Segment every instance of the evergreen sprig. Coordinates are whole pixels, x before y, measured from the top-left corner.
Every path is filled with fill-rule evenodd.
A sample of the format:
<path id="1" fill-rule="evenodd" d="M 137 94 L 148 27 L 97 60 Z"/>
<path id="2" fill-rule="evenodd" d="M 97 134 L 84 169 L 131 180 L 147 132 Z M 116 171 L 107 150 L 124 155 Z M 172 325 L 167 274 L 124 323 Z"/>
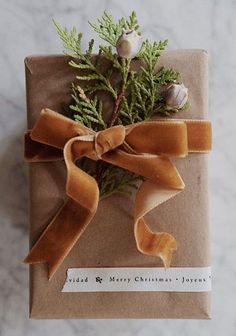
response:
<path id="1" fill-rule="evenodd" d="M 103 109 L 102 108 L 102 100 L 95 96 L 89 99 L 85 94 L 84 90 L 78 85 L 76 86 L 72 83 L 72 97 L 75 103 L 70 105 L 70 109 L 75 112 L 74 115 L 74 119 L 79 122 L 83 124 L 87 127 L 97 131 L 101 130 L 106 128 L 106 124 L 104 121 L 102 113 Z"/>
<path id="2" fill-rule="evenodd" d="M 118 194 L 126 196 L 130 196 L 132 193 L 132 189 L 137 189 L 137 182 L 141 180 L 142 178 L 140 176 L 130 172 L 124 170 L 118 167 L 112 165 L 108 165 L 106 170 L 103 171 L 100 178 L 104 182 L 101 184 L 100 191 L 100 198 L 102 199 L 108 196 L 110 196 L 114 194 Z"/>
<path id="3" fill-rule="evenodd" d="M 55 25 L 59 36 L 63 42 L 63 45 L 65 49 L 64 53 L 72 57 L 72 59 L 69 63 L 69 65 L 78 70 L 86 70 L 86 72 L 81 75 L 78 75 L 75 77 L 79 80 L 87 81 L 96 80 L 102 85 L 102 89 L 108 92 L 115 98 L 118 97 L 108 78 L 102 72 L 99 66 L 101 62 L 94 63 L 92 55 L 94 43 L 93 38 L 89 43 L 87 49 L 84 54 L 81 50 L 81 44 L 82 34 L 77 32 L 77 30 L 74 26 L 70 32 L 67 28 L 63 28 L 54 20 Z M 101 57 L 101 53 L 97 56 Z"/>
<path id="4" fill-rule="evenodd" d="M 113 17 L 106 12 L 105 12 L 99 20 L 98 18 L 96 23 L 93 23 L 89 22 L 90 26 L 94 29 L 94 31 L 98 33 L 99 37 L 103 40 L 109 43 L 111 46 L 116 47 L 116 44 L 118 39 L 122 33 L 123 28 L 124 29 L 132 29 L 137 31 L 138 33 L 139 27 L 136 13 L 134 10 L 126 21 L 123 17 L 116 23 L 114 21 Z"/>
<path id="5" fill-rule="evenodd" d="M 163 98 L 163 88 L 172 82 L 178 82 L 179 74 L 173 68 L 158 67 L 161 52 L 166 48 L 168 41 L 152 42 L 145 40 L 142 44 L 139 52 L 136 56 L 143 64 L 136 69 L 133 65 L 132 58 L 122 58 L 114 50 L 118 40 L 124 30 L 129 31 L 135 30 L 140 36 L 139 26 L 136 13 L 133 11 L 128 19 L 122 18 L 115 22 L 112 16 L 105 12 L 95 23 L 88 22 L 101 39 L 108 44 L 100 45 L 98 53 L 94 56 L 94 39 L 89 40 L 87 49 L 83 51 L 81 47 L 82 35 L 74 26 L 71 30 L 61 27 L 59 23 L 54 21 L 58 34 L 63 43 L 64 53 L 72 58 L 68 64 L 74 68 L 76 73 L 75 80 L 71 88 L 71 102 L 69 108 L 75 120 L 96 131 L 118 124 L 126 125 L 149 119 L 156 113 L 166 116 L 177 111 L 167 107 Z M 137 182 L 142 177 L 99 160 L 95 169 L 91 169 L 91 163 L 89 159 L 85 158 L 78 162 L 79 166 L 95 178 L 99 186 L 101 198 L 117 193 L 130 195 L 132 188 L 136 188 Z M 113 110 L 109 119 L 105 121 L 105 110 L 107 93 L 113 101 Z"/>

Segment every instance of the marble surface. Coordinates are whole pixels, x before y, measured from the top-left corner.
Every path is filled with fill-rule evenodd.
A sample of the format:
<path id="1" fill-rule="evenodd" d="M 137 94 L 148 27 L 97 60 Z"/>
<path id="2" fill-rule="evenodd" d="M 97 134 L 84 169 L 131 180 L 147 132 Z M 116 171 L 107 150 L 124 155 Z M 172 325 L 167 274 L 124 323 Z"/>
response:
<path id="1" fill-rule="evenodd" d="M 1 194 L 0 211 L 0 332 L 0 336 L 43 335 L 55 334 L 58 336 L 89 335 L 117 335 L 130 336 L 158 335 L 166 336 L 179 334 L 184 335 L 236 335 L 236 315 L 235 311 L 236 289 L 236 265 L 235 261 L 236 247 L 235 241 L 236 231 L 236 208 L 235 204 L 236 192 L 235 172 L 236 168 L 236 157 L 233 153 L 236 142 L 236 116 L 235 112 L 236 100 L 235 90 L 236 80 L 235 74 L 236 68 L 236 0 L 150 0 L 146 1 L 138 0 L 121 1 L 115 0 L 69 0 L 65 1 L 57 0 L 38 1 L 34 0 L 0 0 L 0 143 L 0 184 Z M 171 48 L 203 48 L 208 50 L 211 56 L 210 63 L 210 115 L 214 128 L 214 149 L 210 156 L 211 226 L 214 282 L 213 299 L 213 317 L 212 321 L 156 320 L 130 320 L 32 321 L 28 320 L 28 267 L 20 263 L 28 248 L 27 227 L 27 170 L 22 158 L 22 133 L 25 128 L 25 93 L 23 60 L 26 55 L 38 53 L 54 53 L 61 52 L 61 44 L 57 38 L 51 22 L 52 16 L 65 25 L 75 25 L 84 32 L 85 42 L 89 37 L 87 21 L 100 15 L 104 9 L 119 17 L 130 13 L 133 8 L 137 11 L 144 35 L 157 39 L 169 37 Z"/>

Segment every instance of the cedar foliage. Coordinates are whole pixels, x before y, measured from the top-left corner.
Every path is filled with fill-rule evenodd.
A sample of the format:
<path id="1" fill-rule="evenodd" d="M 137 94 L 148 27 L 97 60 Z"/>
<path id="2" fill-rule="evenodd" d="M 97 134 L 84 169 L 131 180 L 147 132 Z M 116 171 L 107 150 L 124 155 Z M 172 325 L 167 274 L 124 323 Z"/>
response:
<path id="1" fill-rule="evenodd" d="M 157 42 L 143 41 L 137 55 L 133 58 L 123 58 L 118 56 L 115 49 L 118 40 L 124 29 L 132 29 L 141 35 L 136 13 L 133 11 L 128 19 L 122 18 L 115 22 L 112 16 L 105 12 L 95 23 L 89 23 L 92 28 L 106 44 L 100 45 L 98 53 L 94 57 L 94 39 L 89 40 L 87 50 L 83 51 L 81 47 L 82 35 L 74 26 L 71 30 L 61 27 L 59 23 L 54 21 L 58 34 L 63 43 L 64 53 L 72 58 L 68 64 L 75 69 L 75 80 L 72 84 L 71 91 L 72 102 L 69 107 L 73 119 L 96 131 L 99 131 L 117 124 L 125 125 L 150 119 L 156 112 L 164 116 L 177 112 L 166 107 L 163 97 L 163 90 L 166 85 L 178 81 L 179 73 L 172 68 L 158 67 L 158 63 L 162 52 L 168 44 L 167 40 Z M 137 183 L 142 177 L 99 160 L 94 170 L 90 169 L 89 159 L 84 158 L 77 163 L 81 168 L 90 174 L 97 180 L 100 191 L 100 199 L 116 193 L 130 195 L 133 188 L 137 188 Z M 103 107 L 104 103 L 104 94 L 110 96 L 114 104 L 113 112 L 109 120 L 105 120 Z M 137 59 L 141 60 L 141 65 L 136 70 L 133 64 Z M 104 60 L 109 66 L 104 67 Z"/>

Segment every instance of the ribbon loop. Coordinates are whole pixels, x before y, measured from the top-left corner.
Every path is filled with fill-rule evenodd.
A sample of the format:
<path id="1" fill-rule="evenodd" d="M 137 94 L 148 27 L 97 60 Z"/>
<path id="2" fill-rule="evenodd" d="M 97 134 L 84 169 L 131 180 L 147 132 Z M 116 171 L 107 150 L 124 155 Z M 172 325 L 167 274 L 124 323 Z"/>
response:
<path id="1" fill-rule="evenodd" d="M 184 183 L 178 171 L 169 158 L 173 156 L 183 158 L 190 152 L 206 153 L 211 149 L 211 127 L 210 122 L 201 120 L 156 120 L 148 122 L 143 122 L 126 126 L 114 126 L 96 133 L 85 126 L 48 109 L 43 109 L 40 117 L 33 129 L 25 135 L 25 156 L 30 162 L 47 161 L 61 159 L 60 151 L 62 148 L 67 170 L 66 194 L 69 198 L 36 242 L 24 261 L 30 263 L 47 262 L 49 270 L 49 278 L 51 278 L 81 235 L 96 213 L 99 200 L 99 189 L 95 179 L 75 165 L 76 159 L 86 156 L 96 160 L 103 160 L 142 176 L 146 179 L 141 185 L 136 194 L 134 214 L 134 234 L 138 250 L 142 253 L 160 257 L 166 268 L 170 266 L 173 251 L 177 248 L 176 240 L 171 234 L 164 232 L 152 232 L 145 221 L 144 216 L 150 211 L 175 196 L 184 189 Z"/>

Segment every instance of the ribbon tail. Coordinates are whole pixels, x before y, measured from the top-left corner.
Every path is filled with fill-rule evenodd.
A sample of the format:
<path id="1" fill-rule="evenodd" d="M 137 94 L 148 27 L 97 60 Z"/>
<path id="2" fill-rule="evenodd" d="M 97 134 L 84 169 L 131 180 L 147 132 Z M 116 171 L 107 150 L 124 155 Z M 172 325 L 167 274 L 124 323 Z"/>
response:
<path id="1" fill-rule="evenodd" d="M 26 257 L 25 262 L 30 264 L 41 263 L 48 263 L 48 270 L 49 278 L 50 280 L 56 271 L 82 234 L 94 216 L 96 212 L 98 204 L 99 192 L 97 184 L 94 178 L 90 176 L 75 165 L 74 162 L 76 158 L 82 156 L 82 152 L 88 153 L 93 143 L 87 142 L 80 144 L 77 137 L 69 140 L 64 147 L 64 157 L 67 168 L 67 175 L 66 192 L 69 198 L 64 205 L 44 231 L 38 240 L 32 248 L 28 256 Z M 78 142 L 79 146 L 76 154 L 75 151 L 74 144 Z"/>
<path id="2" fill-rule="evenodd" d="M 41 235 L 23 262 L 31 264 L 42 263 L 48 263 L 48 276 L 50 280 L 63 261 L 80 237 L 96 212 L 91 212 L 81 206 L 76 202 L 70 198 L 69 198 L 55 217 Z"/>
<path id="3" fill-rule="evenodd" d="M 137 248 L 141 252 L 148 255 L 152 255 L 160 257 L 165 267 L 166 268 L 170 266 L 172 257 L 173 251 L 177 249 L 177 243 L 175 238 L 171 234 L 164 232 L 153 232 L 148 226 L 144 219 L 145 215 L 156 207 L 162 204 L 178 194 L 184 188 L 184 184 L 176 168 L 173 165 L 172 174 L 172 180 L 170 184 L 166 186 L 160 185 L 150 180 L 143 182 L 136 194 L 134 214 L 134 232 Z"/>
<path id="4" fill-rule="evenodd" d="M 163 232 L 157 233 L 152 232 L 146 223 L 143 217 L 149 212 L 159 205 L 167 201 L 171 198 L 175 196 L 184 189 L 185 185 L 177 169 L 167 156 L 135 155 L 119 150 L 103 155 L 103 159 L 106 161 L 141 175 L 148 179 L 140 187 L 136 195 L 134 215 L 134 234 L 138 250 L 144 254 L 153 255 L 160 257 L 166 268 L 170 266 L 173 251 L 177 249 L 177 244 L 175 238 L 168 233 Z"/>

